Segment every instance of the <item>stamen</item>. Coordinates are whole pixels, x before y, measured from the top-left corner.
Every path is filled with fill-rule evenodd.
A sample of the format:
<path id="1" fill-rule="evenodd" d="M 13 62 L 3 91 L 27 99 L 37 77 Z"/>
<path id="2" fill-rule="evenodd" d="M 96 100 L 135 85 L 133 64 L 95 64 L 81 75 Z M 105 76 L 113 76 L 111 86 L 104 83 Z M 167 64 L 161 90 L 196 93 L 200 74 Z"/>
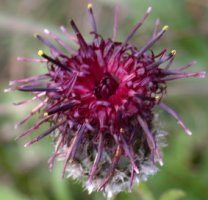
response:
<path id="1" fill-rule="evenodd" d="M 144 15 L 138 22 L 132 30 L 131 30 L 126 38 L 123 43 L 123 45 L 124 47 L 133 36 L 136 32 L 141 26 L 144 22 L 150 13 L 152 9 L 152 7 L 148 7 L 148 8 Z"/>
<path id="2" fill-rule="evenodd" d="M 164 68 L 165 70 L 169 69 L 175 58 L 175 56 L 173 56 L 169 61 L 165 67 Z"/>
<path id="3" fill-rule="evenodd" d="M 158 60 L 160 61 L 157 61 L 151 64 L 146 67 L 147 70 L 150 70 L 157 66 L 158 66 L 163 63 L 169 60 L 176 55 L 176 51 L 174 50 L 172 50 L 171 53 L 166 56 L 161 58 L 161 59 Z"/>
<path id="4" fill-rule="evenodd" d="M 158 55 L 155 55 L 152 57 L 156 58 L 164 56 L 164 54 L 168 51 L 165 49 L 161 51 Z"/>
<path id="5" fill-rule="evenodd" d="M 49 117 L 46 117 L 40 120 L 31 127 L 25 131 L 15 138 L 15 140 L 18 140 L 23 137 L 27 135 L 31 132 L 39 128 L 40 126 L 41 125 L 45 122 L 50 118 L 51 118 L 51 116 L 47 116 Z"/>
<path id="6" fill-rule="evenodd" d="M 118 27 L 118 14 L 119 10 L 118 6 L 116 6 L 114 12 L 114 21 L 113 30 L 112 41 L 115 41 L 117 33 Z"/>
<path id="7" fill-rule="evenodd" d="M 142 47 L 138 53 L 137 52 L 135 56 L 138 57 L 139 57 L 150 48 L 153 44 L 159 40 L 168 29 L 168 28 L 167 24 L 166 26 L 164 26 L 160 32 L 154 37 L 153 37 L 146 43 L 144 47 Z"/>
<path id="8" fill-rule="evenodd" d="M 28 103 L 38 99 L 43 96 L 45 96 L 46 92 L 41 92 L 43 93 L 40 93 L 36 95 L 31 99 L 21 101 L 13 103 L 15 105 L 20 105 Z"/>
<path id="9" fill-rule="evenodd" d="M 28 92 L 40 92 L 44 91 L 45 93 L 45 91 L 48 92 L 58 91 L 58 88 L 37 88 L 33 87 L 35 88 L 31 87 L 22 87 L 22 86 L 18 88 L 19 91 Z"/>
<path id="10" fill-rule="evenodd" d="M 155 37 L 157 35 L 160 23 L 160 19 L 157 19 L 155 22 L 155 28 L 154 26 L 153 36 L 151 37 Z"/>
<path id="11" fill-rule="evenodd" d="M 61 46 L 69 52 L 72 53 L 74 53 L 73 49 L 66 45 L 65 42 L 64 42 L 53 33 L 47 29 L 44 29 L 44 33 L 48 35 L 54 40 Z"/>
<path id="12" fill-rule="evenodd" d="M 66 134 L 66 129 L 68 125 L 68 124 L 64 127 L 63 134 L 60 134 L 58 138 L 58 140 L 55 146 L 54 152 L 50 158 L 48 160 L 48 164 L 50 172 L 53 168 L 54 162 L 54 161 L 57 156 L 61 154 L 62 153 L 58 153 L 59 149 L 60 149 L 62 144 L 63 144 L 64 138 L 65 132 Z"/>
<path id="13" fill-rule="evenodd" d="M 198 63 L 196 62 L 198 61 L 194 60 L 189 63 L 183 66 L 176 69 L 178 71 L 182 71 Z"/>
<path id="14" fill-rule="evenodd" d="M 185 125 L 174 110 L 173 110 L 168 106 L 165 104 L 161 102 L 159 105 L 162 109 L 171 115 L 177 122 L 184 130 L 187 135 L 192 135 L 192 133 Z"/>
<path id="15" fill-rule="evenodd" d="M 32 76 L 28 78 L 23 79 L 15 80 L 9 82 L 9 85 L 14 85 L 22 83 L 26 83 L 35 81 L 39 80 L 43 80 L 49 78 L 49 74 L 44 74 L 42 75 Z"/>
<path id="16" fill-rule="evenodd" d="M 137 118 L 139 123 L 144 131 L 144 133 L 145 133 L 147 137 L 147 141 L 149 146 L 151 150 L 154 150 L 155 148 L 155 142 L 153 138 L 152 134 L 149 129 L 147 124 L 139 115 Z"/>
<path id="17" fill-rule="evenodd" d="M 130 152 L 129 148 L 123 136 L 121 135 L 120 137 L 123 143 L 123 147 L 125 148 L 123 148 L 127 156 L 129 157 L 132 167 L 137 174 L 139 174 L 139 169 L 138 169 L 134 160 L 134 155 L 133 157 L 132 152 Z"/>
<path id="18" fill-rule="evenodd" d="M 114 156 L 108 172 L 106 177 L 103 182 L 98 189 L 98 191 L 102 191 L 103 190 L 105 186 L 112 177 L 114 173 L 115 169 L 116 166 L 120 158 L 122 151 L 120 146 L 118 145 L 116 148 Z"/>
<path id="19" fill-rule="evenodd" d="M 95 32 L 96 34 L 97 30 L 96 23 L 93 11 L 92 7 L 93 9 L 93 6 L 90 2 L 87 7 L 88 8 L 88 12 L 90 17 L 93 30 L 93 32 Z"/>
<path id="20" fill-rule="evenodd" d="M 187 78 L 191 78 L 189 77 L 196 78 L 205 78 L 206 76 L 206 72 L 202 72 L 188 73 L 179 73 L 178 75 L 176 71 L 176 74 L 169 76 L 161 78 L 157 78 L 153 80 L 156 81 L 169 81 L 178 79 Z"/>
<path id="21" fill-rule="evenodd" d="M 71 103 L 67 103 L 63 105 L 59 105 L 52 109 L 47 112 L 47 115 L 52 115 L 58 112 L 62 111 L 63 112 L 74 106 L 78 104 L 80 102 L 69 102 Z"/>
<path id="22" fill-rule="evenodd" d="M 17 57 L 17 61 L 22 62 L 30 62 L 43 63 L 47 62 L 47 59 L 43 59 L 33 58 L 19 57 Z"/>
<path id="23" fill-rule="evenodd" d="M 172 50 L 171 53 L 174 57 L 176 54 L 176 50 Z"/>
<path id="24" fill-rule="evenodd" d="M 16 88 L 8 88 L 4 89 L 4 93 L 15 91 L 19 88 L 14 87 Z"/>
<path id="25" fill-rule="evenodd" d="M 41 109 L 44 105 L 44 103 L 45 103 L 49 100 L 48 99 L 47 97 L 44 101 L 44 102 L 42 102 L 32 109 L 32 111 L 27 115 L 22 119 L 24 120 L 22 120 L 18 123 L 15 125 L 15 129 L 22 125 L 23 124 L 31 117 Z"/>
<path id="26" fill-rule="evenodd" d="M 62 26 L 61 25 L 60 29 L 69 39 L 76 42 L 77 44 L 77 41 L 78 43 L 77 38 L 67 31 L 66 27 Z"/>
<path id="27" fill-rule="evenodd" d="M 98 117 L 99 121 L 100 130 L 103 130 L 106 125 L 106 121 L 107 117 L 106 116 L 106 112 L 104 110 L 100 110 L 98 113 Z"/>
<path id="28" fill-rule="evenodd" d="M 72 161 L 75 155 L 77 149 L 81 141 L 81 139 L 85 129 L 85 124 L 81 125 L 80 126 L 80 127 L 75 135 L 75 136 L 72 140 L 72 142 L 69 148 L 67 153 L 66 158 L 63 169 L 62 176 L 63 178 L 64 176 L 69 159 L 70 160 Z"/>
<path id="29" fill-rule="evenodd" d="M 77 36 L 77 38 L 81 47 L 85 50 L 83 51 L 87 51 L 88 47 L 88 46 L 86 42 L 81 34 L 74 21 L 72 20 L 71 19 L 71 24 L 72 28 Z"/>
<path id="30" fill-rule="evenodd" d="M 160 163 L 162 163 L 161 161 L 160 154 L 158 154 L 159 151 L 157 147 L 154 139 L 151 132 L 148 127 L 147 123 L 139 116 L 137 118 L 139 123 L 141 126 L 143 130 L 146 135 L 148 145 L 151 151 L 153 161 L 154 163 L 154 154 L 156 153 L 158 158 L 160 161 Z"/>
<path id="31" fill-rule="evenodd" d="M 64 126 L 63 130 L 61 130 L 59 135 L 58 140 L 56 143 L 54 150 L 54 152 L 50 158 L 49 158 L 48 162 L 49 170 L 52 170 L 55 158 L 59 155 L 62 154 L 58 152 L 61 147 L 63 144 L 65 137 L 65 136 L 67 132 L 68 124 L 67 122 Z"/>
<path id="32" fill-rule="evenodd" d="M 41 50 L 39 50 L 38 53 L 38 55 L 45 58 L 50 62 L 56 65 L 57 66 L 62 68 L 66 70 L 71 72 L 71 69 L 67 66 L 64 65 L 60 62 L 56 60 L 55 60 L 47 55 Z"/>
<path id="33" fill-rule="evenodd" d="M 64 122 L 66 121 L 62 122 L 50 128 L 43 133 L 41 134 L 36 138 L 35 138 L 29 142 L 24 145 L 24 147 L 28 147 L 28 146 L 32 145 L 32 144 L 37 142 L 51 133 L 60 126 L 64 123 L 66 123 Z"/>
<path id="34" fill-rule="evenodd" d="M 132 188 L 135 176 L 135 172 L 132 166 L 131 168 L 131 175 L 129 183 L 129 187 L 128 191 L 131 192 L 132 192 Z"/>
<path id="35" fill-rule="evenodd" d="M 36 37 L 38 39 L 44 44 L 50 48 L 48 49 L 51 49 L 56 57 L 62 55 L 62 52 L 53 45 L 47 40 L 45 39 L 41 36 L 37 34 L 35 34 L 34 37 Z"/>
<path id="36" fill-rule="evenodd" d="M 93 165 L 89 174 L 90 174 L 88 179 L 88 183 L 91 184 L 93 179 L 94 179 L 95 174 L 99 163 L 102 155 L 103 149 L 103 134 L 101 131 L 99 135 L 98 150 L 96 154 L 96 157 L 95 157 Z"/>
<path id="37" fill-rule="evenodd" d="M 61 155 L 61 153 L 55 152 L 54 153 L 53 152 L 51 156 L 48 160 L 48 166 L 50 173 L 52 171 L 54 164 L 54 162 L 57 156 Z"/>
<path id="38" fill-rule="evenodd" d="M 77 79 L 78 73 L 73 73 L 72 76 L 71 80 L 68 80 L 70 81 L 66 84 L 67 88 L 67 92 L 66 96 L 68 97 L 70 94 L 75 84 Z"/>
<path id="39" fill-rule="evenodd" d="M 160 166 L 163 166 L 164 164 L 162 159 L 161 156 L 160 152 L 157 146 L 157 143 L 156 145 L 156 150 L 155 150 L 157 155 Z"/>

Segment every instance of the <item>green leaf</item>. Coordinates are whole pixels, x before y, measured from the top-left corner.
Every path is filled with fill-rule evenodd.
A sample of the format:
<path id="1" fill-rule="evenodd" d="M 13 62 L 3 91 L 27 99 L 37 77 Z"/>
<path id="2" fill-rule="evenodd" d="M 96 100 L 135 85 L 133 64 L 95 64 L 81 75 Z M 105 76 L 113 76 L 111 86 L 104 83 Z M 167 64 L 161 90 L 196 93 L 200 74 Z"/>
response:
<path id="1" fill-rule="evenodd" d="M 185 196 L 185 192 L 181 190 L 176 189 L 172 189 L 166 192 L 161 195 L 160 200 L 178 200 Z"/>

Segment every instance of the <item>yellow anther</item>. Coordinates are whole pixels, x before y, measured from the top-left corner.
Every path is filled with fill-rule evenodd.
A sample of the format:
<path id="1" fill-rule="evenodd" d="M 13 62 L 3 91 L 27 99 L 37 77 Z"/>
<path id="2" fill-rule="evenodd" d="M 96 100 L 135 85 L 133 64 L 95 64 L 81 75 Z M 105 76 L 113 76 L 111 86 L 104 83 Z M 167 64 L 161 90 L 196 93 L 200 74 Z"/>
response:
<path id="1" fill-rule="evenodd" d="M 43 56 L 44 53 L 43 50 L 39 50 L 38 53 L 39 56 Z"/>
<path id="2" fill-rule="evenodd" d="M 162 28 L 163 31 L 167 31 L 169 27 L 166 25 Z"/>
<path id="3" fill-rule="evenodd" d="M 120 133 L 123 133 L 124 132 L 123 128 L 120 128 Z"/>
<path id="4" fill-rule="evenodd" d="M 176 54 L 176 50 L 172 50 L 171 53 L 174 57 Z"/>
<path id="5" fill-rule="evenodd" d="M 155 97 L 156 100 L 160 99 L 160 96 L 158 95 L 156 96 Z"/>
<path id="6" fill-rule="evenodd" d="M 47 111 L 46 113 L 45 111 L 44 116 L 47 117 L 48 115 Z"/>
<path id="7" fill-rule="evenodd" d="M 35 33 L 33 35 L 36 39 L 38 34 L 36 33 Z"/>
<path id="8" fill-rule="evenodd" d="M 88 9 L 92 9 L 93 6 L 92 3 L 89 3 L 87 6 Z"/>

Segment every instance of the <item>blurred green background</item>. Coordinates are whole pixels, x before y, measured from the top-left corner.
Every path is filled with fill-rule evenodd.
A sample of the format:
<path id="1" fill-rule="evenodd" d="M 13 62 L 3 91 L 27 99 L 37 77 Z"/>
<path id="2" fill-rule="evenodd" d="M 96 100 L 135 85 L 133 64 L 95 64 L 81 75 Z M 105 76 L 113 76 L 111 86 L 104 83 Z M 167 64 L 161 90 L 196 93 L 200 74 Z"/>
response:
<path id="1" fill-rule="evenodd" d="M 163 150 L 164 166 L 157 174 L 149 178 L 147 182 L 140 185 L 136 185 L 132 194 L 121 193 L 115 199 L 120 200 L 174 200 L 178 199 L 187 200 L 208 200 L 208 194 L 208 93 L 207 80 L 188 79 L 173 82 L 169 84 L 168 93 L 164 100 L 175 109 L 193 133 L 192 137 L 186 136 L 174 120 L 164 113 L 159 111 L 160 117 L 164 128 L 168 133 L 167 140 L 168 146 Z M 47 161 L 52 151 L 52 141 L 47 138 L 29 148 L 25 149 L 23 144 L 38 133 L 33 133 L 29 136 L 17 142 L 13 139 L 37 119 L 32 119 L 25 125 L 17 130 L 13 128 L 15 123 L 30 111 L 33 105 L 15 107 L 12 103 L 30 97 L 18 92 L 8 93 L 2 93 L 0 98 L 0 199 L 15 200 L 70 200 L 95 199 L 100 200 L 104 199 L 100 193 L 94 193 L 88 197 L 87 192 L 83 191 L 80 185 L 68 179 L 62 180 L 61 175 L 62 164 L 57 162 L 53 171 L 49 172 L 47 166 Z M 94 5 L 94 10 L 99 31 L 105 37 L 110 37 L 112 33 L 114 7 L 119 4 L 119 33 L 117 39 L 122 41 L 130 29 L 143 14 L 149 4 L 153 7 L 153 11 L 144 25 L 131 41 L 140 48 L 152 33 L 154 21 L 158 16 L 161 20 L 161 26 L 168 24 L 170 28 L 167 34 L 152 48 L 156 51 L 165 47 L 170 51 L 176 48 L 177 54 L 173 67 L 180 66 L 194 59 L 198 60 L 198 64 L 188 71 L 208 70 L 208 0 L 95 0 Z M 86 8 L 88 1 L 76 0 L 0 0 L 0 55 L 1 71 L 0 76 L 1 80 L 0 89 L 7 88 L 9 80 L 19 79 L 32 74 L 38 74 L 44 71 L 44 66 L 31 63 L 20 63 L 16 61 L 16 56 L 36 57 L 37 50 L 45 48 L 32 35 L 37 32 L 42 33 L 44 28 L 47 28 L 64 38 L 59 31 L 59 25 L 65 25 L 69 28 L 69 21 L 72 17 L 89 40 L 89 33 L 90 28 Z"/>

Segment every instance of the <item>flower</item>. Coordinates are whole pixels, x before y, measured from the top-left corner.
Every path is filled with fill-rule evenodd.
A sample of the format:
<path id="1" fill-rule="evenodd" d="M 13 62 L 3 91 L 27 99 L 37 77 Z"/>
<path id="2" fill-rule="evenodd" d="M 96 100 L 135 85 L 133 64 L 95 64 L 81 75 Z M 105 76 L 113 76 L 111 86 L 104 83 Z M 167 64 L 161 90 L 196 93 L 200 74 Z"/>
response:
<path id="1" fill-rule="evenodd" d="M 78 50 L 72 49 L 53 33 L 45 28 L 44 33 L 66 50 L 66 54 L 40 35 L 35 36 L 50 49 L 51 57 L 39 49 L 38 54 L 42 59 L 18 57 L 18 61 L 30 61 L 47 63 L 47 74 L 40 75 L 9 82 L 14 87 L 4 90 L 9 91 L 17 90 L 34 94 L 32 100 L 37 100 L 41 102 L 21 121 L 16 126 L 20 126 L 35 114 L 39 114 L 39 120 L 30 128 L 21 134 L 18 139 L 37 129 L 46 122 L 50 122 L 50 128 L 31 141 L 25 144 L 25 148 L 51 134 L 55 145 L 54 151 L 48 162 L 51 169 L 55 159 L 60 158 L 64 159 L 63 176 L 67 173 L 70 177 L 82 181 L 86 189 L 90 192 L 95 191 L 103 191 L 109 198 L 114 194 L 127 189 L 131 192 L 132 183 L 146 179 L 146 176 L 157 172 L 157 162 L 163 165 L 159 147 L 159 139 L 165 135 L 155 126 L 153 108 L 158 106 L 173 117 L 189 136 L 191 133 L 174 111 L 162 101 L 166 91 L 166 83 L 169 81 L 188 77 L 205 78 L 205 72 L 188 73 L 184 70 L 193 65 L 195 61 L 176 69 L 169 69 L 176 54 L 175 49 L 168 53 L 165 49 L 156 54 L 150 49 L 164 34 L 168 29 L 168 25 L 159 30 L 159 20 L 156 20 L 153 35 L 140 50 L 128 42 L 144 22 L 151 11 L 151 7 L 148 8 L 144 15 L 133 28 L 123 42 L 116 41 L 117 23 L 117 10 L 115 14 L 114 25 L 112 38 L 104 39 L 98 32 L 92 8 L 92 4 L 88 4 L 88 10 L 92 26 L 92 42 L 86 41 L 73 20 L 71 22 L 71 26 L 77 37 L 72 36 L 62 25 L 61 30 L 66 37 L 78 44 Z M 23 104 L 31 100 L 18 102 L 17 104 Z"/>

